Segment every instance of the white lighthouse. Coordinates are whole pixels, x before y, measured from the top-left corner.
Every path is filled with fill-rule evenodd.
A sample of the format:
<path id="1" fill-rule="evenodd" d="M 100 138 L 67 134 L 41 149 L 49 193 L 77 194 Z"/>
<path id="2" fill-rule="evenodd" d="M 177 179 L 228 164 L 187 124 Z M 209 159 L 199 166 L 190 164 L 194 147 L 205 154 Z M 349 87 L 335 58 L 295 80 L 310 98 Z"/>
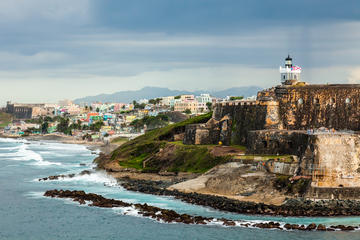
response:
<path id="1" fill-rule="evenodd" d="M 288 54 L 288 56 L 285 60 L 285 67 L 280 67 L 281 81 L 283 85 L 295 85 L 300 81 L 301 67 L 293 65 L 292 63 L 292 59 Z"/>

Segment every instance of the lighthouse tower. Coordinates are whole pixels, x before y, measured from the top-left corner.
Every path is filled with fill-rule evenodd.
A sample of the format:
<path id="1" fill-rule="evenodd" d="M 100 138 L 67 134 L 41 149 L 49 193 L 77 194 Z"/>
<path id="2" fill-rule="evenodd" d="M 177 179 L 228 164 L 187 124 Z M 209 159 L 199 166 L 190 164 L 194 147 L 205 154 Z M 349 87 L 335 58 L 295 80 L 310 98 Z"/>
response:
<path id="1" fill-rule="evenodd" d="M 301 67 L 293 65 L 292 63 L 292 59 L 288 54 L 288 56 L 285 60 L 285 67 L 280 67 L 281 81 L 283 85 L 295 85 L 300 81 Z"/>

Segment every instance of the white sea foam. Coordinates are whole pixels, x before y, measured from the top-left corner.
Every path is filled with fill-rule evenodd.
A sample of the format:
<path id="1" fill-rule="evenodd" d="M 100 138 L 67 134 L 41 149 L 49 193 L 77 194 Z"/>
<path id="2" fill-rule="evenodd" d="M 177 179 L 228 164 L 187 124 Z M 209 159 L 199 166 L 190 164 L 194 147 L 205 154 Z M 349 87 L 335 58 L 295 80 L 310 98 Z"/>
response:
<path id="1" fill-rule="evenodd" d="M 41 154 L 29 149 L 29 146 L 26 144 L 22 144 L 16 149 L 18 150 L 14 152 L 6 153 L 1 154 L 1 157 L 8 160 L 21 161 L 35 161 L 32 165 L 42 166 L 57 165 L 61 165 L 61 163 L 45 161 L 41 155 Z"/>
<path id="2" fill-rule="evenodd" d="M 20 144 L 19 146 L 11 147 L 0 147 L 0 151 L 3 150 L 16 150 L 20 148 L 21 146 Z"/>
<path id="3" fill-rule="evenodd" d="M 43 194 L 45 193 L 42 192 L 28 192 L 24 194 L 25 196 L 26 197 L 36 199 L 44 198 Z"/>
<path id="4" fill-rule="evenodd" d="M 69 177 L 61 178 L 57 180 L 60 181 L 68 182 L 72 181 L 89 183 L 101 183 L 107 186 L 118 186 L 116 179 L 109 175 L 108 175 L 104 172 L 93 172 L 95 173 L 81 175 L 77 175 L 71 178 Z"/>
<path id="5" fill-rule="evenodd" d="M 73 144 L 67 144 L 52 142 L 42 142 L 41 144 L 43 149 L 46 150 L 55 150 L 64 151 L 64 150 L 68 152 L 77 152 L 81 151 L 82 152 L 87 151 L 87 150 L 86 146 Z"/>
<path id="6" fill-rule="evenodd" d="M 18 143 L 22 143 L 29 142 L 25 139 L 19 138 L 0 138 L 0 142 L 7 142 Z"/>
<path id="7" fill-rule="evenodd" d="M 113 211 L 118 214 L 125 215 L 133 216 L 137 217 L 141 217 L 143 216 L 139 214 L 138 210 L 137 210 L 132 206 L 128 207 L 123 207 L 113 208 Z"/>
<path id="8" fill-rule="evenodd" d="M 41 161 L 42 159 L 41 155 L 31 150 L 29 150 L 27 145 L 23 144 L 19 146 L 18 151 L 14 152 L 6 153 L 1 154 L 2 157 L 12 158 L 10 159 L 14 160 L 27 161 L 32 160 Z"/>

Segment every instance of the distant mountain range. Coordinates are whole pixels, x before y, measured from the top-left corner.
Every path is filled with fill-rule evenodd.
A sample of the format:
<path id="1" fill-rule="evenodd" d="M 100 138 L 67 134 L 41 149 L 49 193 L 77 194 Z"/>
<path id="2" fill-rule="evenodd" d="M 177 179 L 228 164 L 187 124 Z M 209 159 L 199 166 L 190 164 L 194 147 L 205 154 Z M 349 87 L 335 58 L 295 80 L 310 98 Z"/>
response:
<path id="1" fill-rule="evenodd" d="M 131 91 L 122 91 L 116 92 L 112 94 L 102 94 L 94 96 L 89 96 L 82 98 L 75 99 L 74 103 L 78 104 L 85 103 L 87 104 L 95 102 L 119 102 L 128 103 L 134 100 L 147 99 L 151 99 L 159 97 L 171 96 L 175 96 L 183 94 L 190 94 L 199 95 L 202 93 L 210 93 L 212 96 L 222 98 L 220 97 L 233 96 L 240 96 L 249 97 L 257 94 L 257 92 L 263 88 L 256 86 L 247 86 L 245 87 L 235 87 L 220 91 L 198 91 L 190 92 L 192 91 L 171 90 L 167 88 L 155 87 L 145 87 L 139 90 Z"/>

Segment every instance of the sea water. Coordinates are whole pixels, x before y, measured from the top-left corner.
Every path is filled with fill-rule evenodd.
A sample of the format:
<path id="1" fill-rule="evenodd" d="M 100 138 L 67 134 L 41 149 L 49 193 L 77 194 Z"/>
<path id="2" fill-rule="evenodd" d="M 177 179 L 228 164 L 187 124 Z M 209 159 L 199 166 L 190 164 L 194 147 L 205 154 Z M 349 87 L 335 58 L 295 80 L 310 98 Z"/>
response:
<path id="1" fill-rule="evenodd" d="M 185 203 L 171 197 L 150 195 L 128 191 L 119 186 L 113 178 L 102 172 L 51 181 L 38 181 L 39 178 L 54 175 L 76 173 L 94 168 L 92 162 L 96 155 L 92 154 L 84 145 L 63 144 L 55 142 L 32 141 L 13 139 L 0 139 L 0 239 L 111 239 L 275 239 L 360 239 L 360 231 L 348 232 L 312 232 L 273 230 L 238 227 L 225 227 L 220 224 L 215 223 L 211 225 L 187 225 L 179 223 L 166 224 L 137 215 L 136 210 L 129 208 L 121 208 L 107 209 L 85 206 L 69 200 L 43 197 L 45 190 L 58 189 L 81 190 L 100 194 L 105 197 L 118 199 L 133 203 L 145 203 L 163 208 L 172 209 L 178 212 L 217 218 L 225 217 L 231 219 L 251 222 L 274 221 L 299 224 L 320 223 L 328 225 L 338 224 L 351 225 L 360 225 L 360 217 L 317 218 L 287 217 L 271 217 L 267 216 L 234 214 L 215 210 L 210 208 Z"/>

